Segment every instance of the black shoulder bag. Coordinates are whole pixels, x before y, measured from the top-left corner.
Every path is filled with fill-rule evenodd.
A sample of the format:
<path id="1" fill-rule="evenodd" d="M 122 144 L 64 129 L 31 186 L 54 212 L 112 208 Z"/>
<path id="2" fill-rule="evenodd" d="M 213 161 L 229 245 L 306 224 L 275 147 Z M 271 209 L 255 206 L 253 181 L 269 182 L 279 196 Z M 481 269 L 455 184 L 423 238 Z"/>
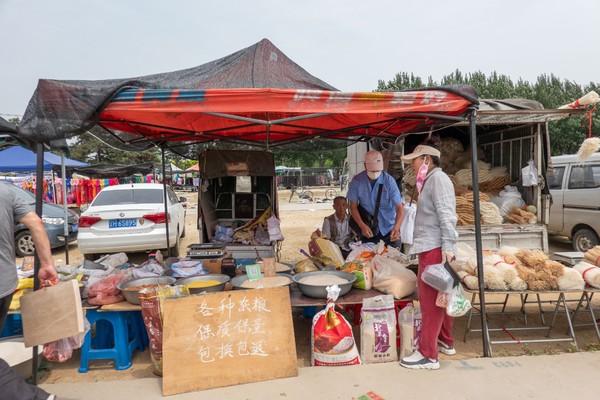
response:
<path id="1" fill-rule="evenodd" d="M 383 188 L 383 184 L 379 184 L 375 207 L 374 212 L 374 216 L 367 212 L 365 208 L 358 204 L 358 210 L 362 220 L 370 228 L 374 235 L 378 235 L 378 217 L 380 206 Z M 349 221 L 349 226 L 359 237 L 363 237 L 360 227 L 352 216 Z"/>

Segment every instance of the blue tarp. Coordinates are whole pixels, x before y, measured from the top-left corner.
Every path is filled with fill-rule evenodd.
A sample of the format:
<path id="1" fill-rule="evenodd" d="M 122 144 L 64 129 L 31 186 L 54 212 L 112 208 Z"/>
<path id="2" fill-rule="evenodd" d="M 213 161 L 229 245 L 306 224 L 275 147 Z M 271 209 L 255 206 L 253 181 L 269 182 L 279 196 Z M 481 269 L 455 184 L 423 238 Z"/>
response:
<path id="1" fill-rule="evenodd" d="M 34 171 L 36 170 L 36 154 L 33 152 L 23 147 L 17 146 L 13 146 L 1 151 L 0 152 L 0 172 L 11 172 Z M 48 152 L 44 152 L 44 170 L 50 170 L 54 166 L 61 166 L 61 156 Z M 88 166 L 88 164 L 80 161 L 65 158 L 65 166 L 70 167 L 81 167 Z"/>

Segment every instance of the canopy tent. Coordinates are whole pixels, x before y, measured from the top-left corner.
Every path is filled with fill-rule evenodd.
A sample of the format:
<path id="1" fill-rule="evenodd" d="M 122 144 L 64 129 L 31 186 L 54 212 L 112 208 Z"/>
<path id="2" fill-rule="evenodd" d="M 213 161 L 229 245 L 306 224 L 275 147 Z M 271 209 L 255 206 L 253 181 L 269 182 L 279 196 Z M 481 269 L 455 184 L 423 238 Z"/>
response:
<path id="1" fill-rule="evenodd" d="M 199 163 L 197 163 L 185 170 L 185 173 L 188 173 L 199 172 Z"/>
<path id="2" fill-rule="evenodd" d="M 124 177 L 138 174 L 147 175 L 153 173 L 154 169 L 153 163 L 145 163 L 141 164 L 129 165 L 107 164 L 99 164 L 82 167 L 73 167 L 67 168 L 67 173 L 76 173 L 90 177 L 97 178 L 103 178 Z"/>
<path id="3" fill-rule="evenodd" d="M 125 149 L 159 146 L 161 150 L 163 175 L 165 170 L 165 147 L 173 149 L 199 143 L 224 142 L 245 145 L 262 145 L 266 147 L 292 146 L 299 142 L 324 138 L 328 140 L 353 141 L 381 138 L 391 140 L 409 133 L 432 131 L 446 125 L 469 121 L 472 142 L 476 143 L 475 117 L 478 104 L 477 96 L 473 89 L 466 86 L 379 93 L 343 93 L 308 73 L 288 58 L 266 39 L 253 46 L 218 60 L 186 70 L 132 79 L 101 81 L 66 81 L 40 80 L 19 127 L 19 134 L 37 143 L 76 136 L 90 130 L 96 135 Z M 480 220 L 476 218 L 477 254 L 479 276 L 483 276 Z M 476 146 L 472 146 L 473 191 L 478 191 L 478 170 Z M 486 324 L 483 279 L 480 283 L 482 325 Z M 480 213 L 478 196 L 473 199 L 475 216 Z M 487 338 L 483 337 L 484 355 L 488 355 Z M 167 210 L 166 187 L 164 193 L 165 213 Z M 168 223 L 166 225 L 167 248 L 169 244 Z"/>
<path id="4" fill-rule="evenodd" d="M 173 163 L 170 163 L 170 169 L 172 173 L 176 173 L 183 172 L 183 169 L 182 169 L 178 167 Z"/>
<path id="5" fill-rule="evenodd" d="M 188 69 L 133 78 L 90 81 L 54 80 L 40 79 L 19 126 L 20 135 L 31 140 L 47 142 L 54 139 L 63 139 L 91 130 L 102 139 L 111 140 L 102 129 L 93 130 L 97 126 L 99 113 L 110 100 L 124 88 L 140 88 L 172 90 L 183 89 L 201 91 L 205 89 L 228 88 L 288 88 L 316 90 L 336 90 L 334 87 L 310 74 L 289 58 L 268 40 L 264 39 L 258 43 L 219 59 Z M 118 140 L 112 144 L 119 145 Z"/>
<path id="6" fill-rule="evenodd" d="M 36 171 L 36 153 L 33 152 L 21 146 L 13 146 L 0 151 L 0 172 L 11 172 Z M 61 156 L 48 152 L 44 152 L 43 170 L 50 170 L 54 167 L 61 167 Z M 86 166 L 89 164 L 79 161 L 65 158 L 65 166 L 80 167 Z"/>

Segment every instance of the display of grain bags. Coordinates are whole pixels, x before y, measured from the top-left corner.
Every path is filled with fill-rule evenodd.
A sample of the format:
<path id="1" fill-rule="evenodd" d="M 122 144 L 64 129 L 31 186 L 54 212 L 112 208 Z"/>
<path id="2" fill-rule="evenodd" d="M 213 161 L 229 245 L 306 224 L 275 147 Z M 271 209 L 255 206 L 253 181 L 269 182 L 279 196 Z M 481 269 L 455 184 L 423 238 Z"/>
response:
<path id="1" fill-rule="evenodd" d="M 394 361 L 398 361 L 396 338 L 396 319 L 394 301 L 393 295 L 383 295 L 374 297 L 363 299 L 361 315 L 361 358 L 364 363 L 380 363 Z"/>
<path id="2" fill-rule="evenodd" d="M 384 293 L 393 295 L 397 299 L 401 299 L 410 295 L 416 290 L 416 286 L 417 278 L 414 272 L 406 268 L 406 266 L 392 259 L 377 254 L 372 260 L 373 276 L 373 287 L 378 290 Z"/>
<path id="3" fill-rule="evenodd" d="M 420 334 L 422 321 L 419 307 L 413 307 L 413 304 L 409 304 L 398 312 L 398 322 L 400 330 L 400 336 L 401 340 L 400 345 L 400 359 L 410 356 L 418 347 L 418 339 Z"/>
<path id="4" fill-rule="evenodd" d="M 354 338 L 351 326 L 341 313 L 335 311 L 335 302 L 339 296 L 340 290 L 339 285 L 327 286 L 328 297 L 325 309 L 316 314 L 313 319 L 311 334 L 311 366 L 340 366 L 361 364 L 361 361 Z"/>

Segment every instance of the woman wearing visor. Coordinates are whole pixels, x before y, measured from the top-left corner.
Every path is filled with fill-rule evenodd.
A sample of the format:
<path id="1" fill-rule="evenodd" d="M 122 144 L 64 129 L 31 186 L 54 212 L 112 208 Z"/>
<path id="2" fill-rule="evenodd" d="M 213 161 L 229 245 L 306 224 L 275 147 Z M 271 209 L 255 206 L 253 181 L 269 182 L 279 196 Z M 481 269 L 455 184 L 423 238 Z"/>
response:
<path id="1" fill-rule="evenodd" d="M 414 369 L 439 369 L 438 351 L 448 355 L 456 354 L 452 332 L 452 318 L 446 315 L 446 309 L 436 306 L 438 291 L 420 280 L 422 273 L 428 266 L 453 260 L 458 234 L 456 228 L 457 221 L 456 212 L 456 201 L 453 184 L 448 176 L 440 167 L 440 150 L 433 140 L 429 139 L 417 146 L 413 152 L 403 157 L 403 161 L 411 163 L 417 177 L 417 185 L 418 196 L 413 243 L 411 253 L 418 254 L 419 261 L 418 278 L 418 292 L 422 318 L 422 327 L 419 339 L 418 349 L 411 355 L 402 359 L 400 363 L 404 367 Z"/>

